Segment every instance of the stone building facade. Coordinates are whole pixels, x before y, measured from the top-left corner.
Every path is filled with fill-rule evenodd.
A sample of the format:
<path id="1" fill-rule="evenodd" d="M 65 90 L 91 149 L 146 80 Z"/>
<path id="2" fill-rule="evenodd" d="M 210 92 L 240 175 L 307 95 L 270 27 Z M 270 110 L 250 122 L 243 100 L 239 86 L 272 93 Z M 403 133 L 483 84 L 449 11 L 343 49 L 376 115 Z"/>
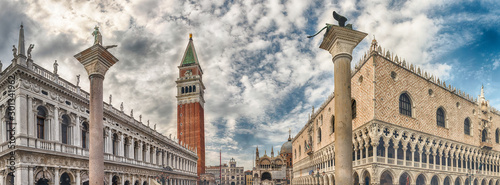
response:
<path id="1" fill-rule="evenodd" d="M 0 73 L 0 113 L 2 111 L 0 131 L 0 185 L 24 185 L 28 184 L 45 185 L 75 185 L 88 184 L 89 144 L 89 99 L 90 95 L 79 87 L 79 81 L 76 85 L 63 79 L 57 74 L 58 64 L 54 63 L 54 70 L 50 71 L 39 66 L 31 57 L 31 46 L 27 55 L 24 51 L 24 33 L 21 25 L 19 48 L 14 54 L 13 63 Z M 197 154 L 194 148 L 189 148 L 179 144 L 177 140 L 165 136 L 141 122 L 135 119 L 133 115 L 124 113 L 122 104 L 119 109 L 111 105 L 111 96 L 109 103 L 103 102 L 104 108 L 104 136 L 105 184 L 122 185 L 149 185 L 161 177 L 166 180 L 161 184 L 176 185 L 191 185 L 196 184 L 197 174 Z M 13 98 L 15 106 L 14 120 L 12 125 L 5 123 L 9 118 L 8 102 Z M 16 78 L 12 84 L 8 84 L 12 76 Z M 13 141 L 15 148 L 10 148 L 9 141 Z M 8 131 L 15 128 L 12 136 Z M 16 171 L 11 173 L 11 164 Z M 7 90 L 12 87 L 12 91 Z M 12 97 L 8 96 L 12 92 Z"/>
<path id="2" fill-rule="evenodd" d="M 221 183 L 221 170 L 222 172 L 221 166 L 207 166 L 205 169 L 206 174 L 213 174 L 215 179 L 215 183 L 218 185 L 222 184 Z"/>
<path id="3" fill-rule="evenodd" d="M 353 151 L 352 156 L 354 184 L 393 185 L 397 184 L 406 185 L 466 185 L 470 183 L 476 185 L 500 185 L 500 112 L 490 106 L 482 90 L 477 99 L 452 86 L 392 53 L 383 50 L 374 39 L 369 51 L 356 65 L 351 77 L 352 97 Z M 293 140 L 293 184 L 302 185 L 326 185 L 335 184 L 334 113 L 334 94 L 332 94 L 318 110 L 313 110 L 309 120 Z"/>
<path id="4" fill-rule="evenodd" d="M 293 176 L 292 169 L 293 171 L 292 147 L 292 143 L 291 132 L 287 141 L 282 145 L 281 150 L 277 156 L 274 156 L 274 149 L 272 148 L 271 152 L 271 156 L 268 156 L 266 150 L 263 156 L 260 157 L 258 147 L 256 149 L 256 153 L 255 166 L 253 169 L 253 183 L 257 185 L 283 185 L 290 184 L 291 180 Z"/>
<path id="5" fill-rule="evenodd" d="M 221 185 L 243 185 L 245 184 L 245 180 L 244 167 L 238 167 L 236 166 L 236 162 L 233 157 L 229 162 L 229 166 L 225 163 L 222 167 L 222 172 L 221 177 L 222 177 L 221 181 Z"/>
<path id="6" fill-rule="evenodd" d="M 247 170 L 246 172 L 245 170 L 245 185 L 253 185 L 253 172 L 251 170 Z"/>

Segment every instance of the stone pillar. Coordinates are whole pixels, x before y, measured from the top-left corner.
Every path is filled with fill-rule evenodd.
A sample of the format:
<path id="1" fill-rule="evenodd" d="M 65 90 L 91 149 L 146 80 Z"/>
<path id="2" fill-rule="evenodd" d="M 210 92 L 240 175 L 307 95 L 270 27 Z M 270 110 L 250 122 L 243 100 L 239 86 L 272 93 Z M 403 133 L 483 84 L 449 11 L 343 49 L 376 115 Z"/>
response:
<path id="1" fill-rule="evenodd" d="M 34 121 L 35 116 L 31 113 L 33 113 L 33 97 L 28 97 L 27 102 L 28 100 L 27 114 L 28 128 L 31 128 L 28 134 L 28 136 L 32 138 L 36 138 L 36 130 L 35 119 Z M 35 146 L 35 141 L 34 139 L 30 139 L 28 145 L 28 146 L 33 147 Z"/>
<path id="2" fill-rule="evenodd" d="M 80 172 L 78 169 L 76 172 L 76 181 L 75 179 L 76 185 L 80 185 L 81 183 L 81 179 Z"/>
<path id="3" fill-rule="evenodd" d="M 78 147 L 82 147 L 82 141 L 81 130 L 80 117 L 77 113 L 75 120 L 75 125 L 73 130 L 74 140 L 73 145 L 77 146 Z"/>
<path id="4" fill-rule="evenodd" d="M 353 184 L 352 177 L 352 142 L 352 123 L 351 100 L 351 69 L 352 51 L 367 34 L 365 33 L 337 26 L 332 26 L 326 34 L 319 48 L 329 51 L 333 58 L 332 60 L 334 64 L 334 87 L 335 97 L 334 101 L 335 111 L 335 155 L 336 164 L 335 177 L 336 184 Z"/>
<path id="5" fill-rule="evenodd" d="M 51 125 L 50 127 L 51 127 L 50 131 L 48 132 L 44 132 L 47 134 L 48 133 L 50 134 L 50 138 L 45 138 L 46 140 L 59 141 L 59 131 L 60 127 L 59 120 L 59 108 L 60 107 L 56 106 L 54 108 L 54 121 Z"/>
<path id="6" fill-rule="evenodd" d="M 29 166 L 28 169 L 28 184 L 34 184 L 34 171 L 33 166 Z"/>
<path id="7" fill-rule="evenodd" d="M 15 127 L 15 135 L 17 139 L 16 140 L 16 145 L 21 146 L 27 146 L 27 140 L 28 139 L 24 138 L 21 139 L 19 136 L 26 137 L 28 136 L 27 132 L 28 128 L 27 121 L 27 95 L 21 94 L 17 94 L 15 100 L 15 124 L 13 124 L 13 127 Z M 2 113 L 5 114 L 5 112 Z"/>
<path id="8" fill-rule="evenodd" d="M 29 173 L 28 171 L 28 167 L 26 166 L 16 166 L 16 171 L 14 173 L 15 177 L 14 178 L 14 184 L 17 185 L 25 185 L 25 181 L 28 179 L 26 179 Z"/>
<path id="9" fill-rule="evenodd" d="M 103 80 L 108 69 L 118 61 L 109 51 L 99 44 L 101 42 L 97 42 L 93 46 L 79 53 L 74 56 L 85 68 L 89 76 L 90 84 L 90 114 L 89 133 L 90 137 L 89 158 L 89 185 L 102 185 L 104 180 L 104 157 L 103 112 Z"/>
<path id="10" fill-rule="evenodd" d="M 60 184 L 60 181 L 59 168 L 56 167 L 54 170 L 54 183 L 55 185 Z"/>

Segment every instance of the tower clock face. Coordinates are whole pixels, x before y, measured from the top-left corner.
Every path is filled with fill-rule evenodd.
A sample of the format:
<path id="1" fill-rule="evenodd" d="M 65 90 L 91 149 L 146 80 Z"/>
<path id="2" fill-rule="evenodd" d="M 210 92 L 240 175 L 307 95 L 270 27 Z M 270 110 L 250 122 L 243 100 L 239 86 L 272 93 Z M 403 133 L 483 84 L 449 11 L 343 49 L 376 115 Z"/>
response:
<path id="1" fill-rule="evenodd" d="M 187 70 L 184 75 L 187 76 L 191 76 L 192 75 L 192 71 L 191 70 Z"/>

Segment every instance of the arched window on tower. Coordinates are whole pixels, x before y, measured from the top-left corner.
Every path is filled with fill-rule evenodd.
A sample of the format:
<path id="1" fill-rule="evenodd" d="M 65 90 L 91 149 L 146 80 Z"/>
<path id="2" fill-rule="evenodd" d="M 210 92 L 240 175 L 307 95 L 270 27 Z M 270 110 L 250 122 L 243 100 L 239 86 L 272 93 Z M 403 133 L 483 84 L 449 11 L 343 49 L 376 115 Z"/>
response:
<path id="1" fill-rule="evenodd" d="M 61 140 L 63 144 L 69 144 L 69 128 L 70 120 L 69 116 L 65 114 L 65 115 L 62 116 L 61 131 Z"/>
<path id="2" fill-rule="evenodd" d="M 193 88 L 193 92 L 196 92 L 196 86 L 194 84 Z"/>
<path id="3" fill-rule="evenodd" d="M 185 92 L 185 88 L 183 87 L 181 87 L 181 94 L 184 94 Z"/>
<path id="4" fill-rule="evenodd" d="M 487 130 L 485 129 L 483 129 L 482 134 L 482 142 L 486 142 L 487 140 Z"/>
<path id="5" fill-rule="evenodd" d="M 500 143 L 500 130 L 498 127 L 496 130 L 495 137 L 496 143 Z"/>
<path id="6" fill-rule="evenodd" d="M 44 107 L 40 106 L 37 109 L 37 138 L 40 139 L 45 139 L 45 130 L 44 132 L 45 126 L 45 122 L 47 114 Z"/>
<path id="7" fill-rule="evenodd" d="M 352 102 L 351 106 L 352 110 L 352 119 L 356 118 L 356 100 L 353 99 Z"/>
<path id="8" fill-rule="evenodd" d="M 301 155 L 301 146 L 299 144 L 299 158 Z"/>
<path id="9" fill-rule="evenodd" d="M 464 120 L 464 134 L 469 135 L 471 135 L 470 130 L 471 130 L 470 125 L 471 127 L 470 120 L 471 119 L 467 118 Z"/>
<path id="10" fill-rule="evenodd" d="M 436 114 L 437 126 L 444 127 L 445 127 L 445 113 L 442 107 L 441 107 L 437 109 Z"/>
<path id="11" fill-rule="evenodd" d="M 193 92 L 192 91 L 192 86 L 189 86 L 189 93 Z"/>
<path id="12" fill-rule="evenodd" d="M 321 134 L 321 128 L 318 128 L 318 143 L 321 142 L 322 135 Z"/>
<path id="13" fill-rule="evenodd" d="M 412 110 L 411 101 L 408 94 L 406 93 L 404 93 L 400 95 L 399 100 L 399 110 L 400 114 L 401 114 L 412 117 Z"/>
<path id="14" fill-rule="evenodd" d="M 81 130 L 82 134 L 81 132 L 82 144 L 82 148 L 88 149 L 89 137 L 88 138 L 89 130 L 88 124 L 87 122 L 83 122 L 82 125 Z"/>
<path id="15" fill-rule="evenodd" d="M 118 153 L 118 136 L 115 132 L 113 135 L 112 142 L 112 147 L 113 155 L 117 155 Z"/>

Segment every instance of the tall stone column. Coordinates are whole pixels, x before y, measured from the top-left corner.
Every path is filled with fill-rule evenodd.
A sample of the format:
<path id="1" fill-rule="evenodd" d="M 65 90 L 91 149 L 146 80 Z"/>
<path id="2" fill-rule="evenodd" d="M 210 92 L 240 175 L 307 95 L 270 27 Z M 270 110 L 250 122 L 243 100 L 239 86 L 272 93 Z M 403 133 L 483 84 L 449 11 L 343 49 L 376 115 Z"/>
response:
<path id="1" fill-rule="evenodd" d="M 101 45 L 102 41 L 97 26 L 95 32 L 94 30 L 95 40 L 94 45 L 87 49 L 79 53 L 74 56 L 85 68 L 89 76 L 90 84 L 90 119 L 89 128 L 90 141 L 89 154 L 89 185 L 102 185 L 104 181 L 104 155 L 103 122 L 103 80 L 108 69 L 118 61 L 110 52 Z"/>
<path id="2" fill-rule="evenodd" d="M 334 64 L 334 88 L 335 96 L 334 100 L 335 112 L 335 159 L 336 163 L 335 172 L 335 184 L 353 184 L 352 175 L 352 154 L 353 150 L 352 145 L 352 123 L 351 100 L 351 69 L 352 51 L 363 39 L 367 34 L 365 33 L 333 25 L 326 34 L 319 48 L 329 51 L 333 58 L 332 60 Z"/>

